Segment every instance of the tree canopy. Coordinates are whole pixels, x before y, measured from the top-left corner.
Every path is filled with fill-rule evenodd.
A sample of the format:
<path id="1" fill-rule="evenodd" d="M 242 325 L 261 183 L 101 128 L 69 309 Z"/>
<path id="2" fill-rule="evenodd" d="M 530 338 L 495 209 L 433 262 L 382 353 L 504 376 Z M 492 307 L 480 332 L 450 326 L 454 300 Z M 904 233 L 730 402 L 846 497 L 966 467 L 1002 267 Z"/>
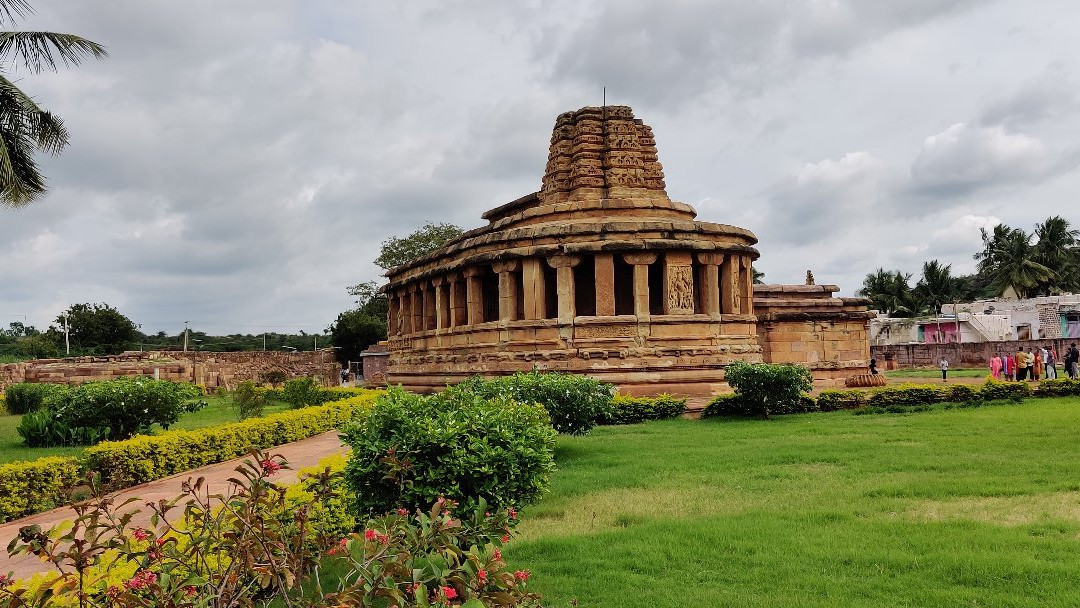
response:
<path id="1" fill-rule="evenodd" d="M 341 313 L 330 327 L 329 332 L 338 357 L 341 362 L 356 361 L 363 350 L 387 337 L 387 324 L 388 298 L 383 294 L 379 293 L 375 281 L 370 281 L 348 287 L 349 294 L 356 297 L 356 308 Z"/>
<path id="2" fill-rule="evenodd" d="M 57 317 L 58 328 L 51 328 L 51 332 L 60 332 L 67 321 L 69 338 L 73 347 L 81 352 L 91 352 L 97 354 L 117 354 L 138 344 L 140 334 L 135 323 L 116 309 L 106 304 L 95 304 L 83 303 L 73 305 Z"/>
<path id="3" fill-rule="evenodd" d="M 866 276 L 863 285 L 857 294 L 869 298 L 873 307 L 892 316 L 905 317 L 939 312 L 943 304 L 1001 296 L 1010 290 L 1022 298 L 1080 291 L 1080 230 L 1073 229 L 1068 221 L 1060 216 L 1054 216 L 1036 225 L 1034 233 L 1002 224 L 981 231 L 982 249 L 974 254 L 978 269 L 974 275 L 953 276 L 951 266 L 932 260 L 924 263 L 921 276 L 913 288 L 910 284 L 911 275 L 897 270 L 890 271 L 880 268 Z"/>
<path id="4" fill-rule="evenodd" d="M 413 261 L 440 248 L 451 240 L 462 235 L 464 231 L 456 225 L 444 223 L 428 223 L 407 236 L 403 237 L 392 237 L 383 242 L 381 246 L 380 254 L 374 263 L 384 269 L 390 269 Z"/>
<path id="5" fill-rule="evenodd" d="M 19 64 L 35 74 L 46 70 L 55 71 L 60 63 L 67 65 L 78 65 L 85 57 L 104 58 L 107 53 L 101 45 L 76 35 L 36 31 L 1 31 L 0 36 L 0 142 L 0 205 L 20 207 L 31 203 L 46 192 L 45 179 L 39 169 L 35 158 L 38 153 L 59 154 L 69 143 L 69 135 L 61 118 L 41 107 L 9 78 L 13 63 Z M 26 0 L 0 0 L 0 27 L 14 27 L 18 20 L 32 13 L 32 8 Z"/>

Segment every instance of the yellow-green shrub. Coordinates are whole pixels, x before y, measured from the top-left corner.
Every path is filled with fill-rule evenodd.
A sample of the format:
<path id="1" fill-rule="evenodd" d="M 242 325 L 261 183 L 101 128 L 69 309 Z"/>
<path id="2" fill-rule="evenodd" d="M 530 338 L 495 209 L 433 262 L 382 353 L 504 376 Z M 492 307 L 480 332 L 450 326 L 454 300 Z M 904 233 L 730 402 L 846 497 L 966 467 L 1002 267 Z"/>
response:
<path id="1" fill-rule="evenodd" d="M 81 467 L 77 457 L 43 457 L 29 462 L 18 462 L 0 465 L 0 522 L 47 510 L 64 504 L 71 489 L 77 485 L 81 477 Z"/>
<path id="2" fill-rule="evenodd" d="M 263 449 L 307 438 L 336 428 L 369 408 L 381 391 L 367 391 L 360 395 L 318 406 L 313 406 L 230 424 L 189 431 L 172 431 L 150 436 L 138 436 L 125 441 L 101 443 L 86 450 L 85 455 L 89 469 L 100 473 L 105 481 L 115 487 L 127 487 L 242 456 L 252 448 Z"/>
<path id="3" fill-rule="evenodd" d="M 8 415 L 8 411 L 6 407 L 6 398 L 4 393 L 0 393 L 0 416 Z"/>

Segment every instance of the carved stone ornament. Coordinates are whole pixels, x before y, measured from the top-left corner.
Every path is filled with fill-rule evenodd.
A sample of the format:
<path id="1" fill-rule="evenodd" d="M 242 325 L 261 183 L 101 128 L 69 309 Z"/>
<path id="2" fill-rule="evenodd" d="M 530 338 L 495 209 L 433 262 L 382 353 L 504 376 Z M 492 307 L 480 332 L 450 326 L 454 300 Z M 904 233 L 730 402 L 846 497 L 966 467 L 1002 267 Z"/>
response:
<path id="1" fill-rule="evenodd" d="M 670 310 L 693 310 L 694 306 L 693 299 L 693 278 L 691 266 L 669 266 L 668 271 L 668 305 Z"/>

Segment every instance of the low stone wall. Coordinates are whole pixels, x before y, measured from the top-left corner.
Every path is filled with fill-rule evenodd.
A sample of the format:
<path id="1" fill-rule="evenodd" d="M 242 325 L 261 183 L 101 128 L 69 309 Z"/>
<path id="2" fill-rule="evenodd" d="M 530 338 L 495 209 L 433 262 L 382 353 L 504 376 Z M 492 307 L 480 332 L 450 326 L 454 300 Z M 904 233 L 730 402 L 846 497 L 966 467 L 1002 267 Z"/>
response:
<path id="1" fill-rule="evenodd" d="M 958 344 L 912 344 L 872 346 L 871 353 L 881 369 L 892 369 L 918 367 L 936 367 L 942 355 L 949 361 L 951 367 L 988 367 L 990 359 L 994 353 L 1005 354 L 1015 353 L 1021 347 L 1025 350 L 1053 346 L 1057 352 L 1059 368 L 1066 349 L 1073 343 L 1080 343 L 1078 339 L 1043 339 L 1031 340 L 968 343 Z"/>
<path id="2" fill-rule="evenodd" d="M 843 386 L 848 377 L 865 372 L 869 361 L 869 321 L 875 314 L 867 310 L 867 301 L 860 298 L 840 298 L 832 296 L 840 289 L 834 285 L 754 285 L 755 311 L 758 319 L 757 328 L 764 361 L 770 363 L 794 363 L 804 365 L 812 370 L 815 390 Z"/>
<path id="3" fill-rule="evenodd" d="M 17 382 L 29 382 L 71 384 L 129 376 L 154 376 L 165 380 L 192 382 L 214 389 L 219 388 L 230 389 L 243 380 L 259 380 L 266 372 L 281 371 L 287 378 L 314 377 L 325 386 L 334 386 L 338 384 L 340 367 L 331 351 L 285 353 L 260 351 L 219 353 L 201 352 L 148 351 L 144 352 L 128 352 L 119 355 L 36 360 L 12 364 L 0 365 L 0 389 Z"/>

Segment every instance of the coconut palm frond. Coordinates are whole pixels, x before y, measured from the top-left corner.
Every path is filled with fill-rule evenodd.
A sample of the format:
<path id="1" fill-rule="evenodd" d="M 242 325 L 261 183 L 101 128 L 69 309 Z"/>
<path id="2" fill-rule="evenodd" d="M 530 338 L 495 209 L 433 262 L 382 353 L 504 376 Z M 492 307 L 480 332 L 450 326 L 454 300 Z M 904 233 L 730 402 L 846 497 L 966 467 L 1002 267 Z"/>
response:
<path id="1" fill-rule="evenodd" d="M 48 32 L 24 32 L 0 32 L 0 61 L 5 61 L 13 57 L 22 61 L 23 65 L 35 73 L 39 73 L 47 69 L 55 71 L 59 63 L 66 65 L 79 65 L 84 58 L 89 57 L 100 59 L 107 56 L 107 50 L 99 44 L 77 35 Z"/>
<path id="2" fill-rule="evenodd" d="M 27 0 L 0 0 L 0 25 L 8 23 L 13 25 L 20 19 L 24 18 L 33 13 L 33 9 Z"/>

